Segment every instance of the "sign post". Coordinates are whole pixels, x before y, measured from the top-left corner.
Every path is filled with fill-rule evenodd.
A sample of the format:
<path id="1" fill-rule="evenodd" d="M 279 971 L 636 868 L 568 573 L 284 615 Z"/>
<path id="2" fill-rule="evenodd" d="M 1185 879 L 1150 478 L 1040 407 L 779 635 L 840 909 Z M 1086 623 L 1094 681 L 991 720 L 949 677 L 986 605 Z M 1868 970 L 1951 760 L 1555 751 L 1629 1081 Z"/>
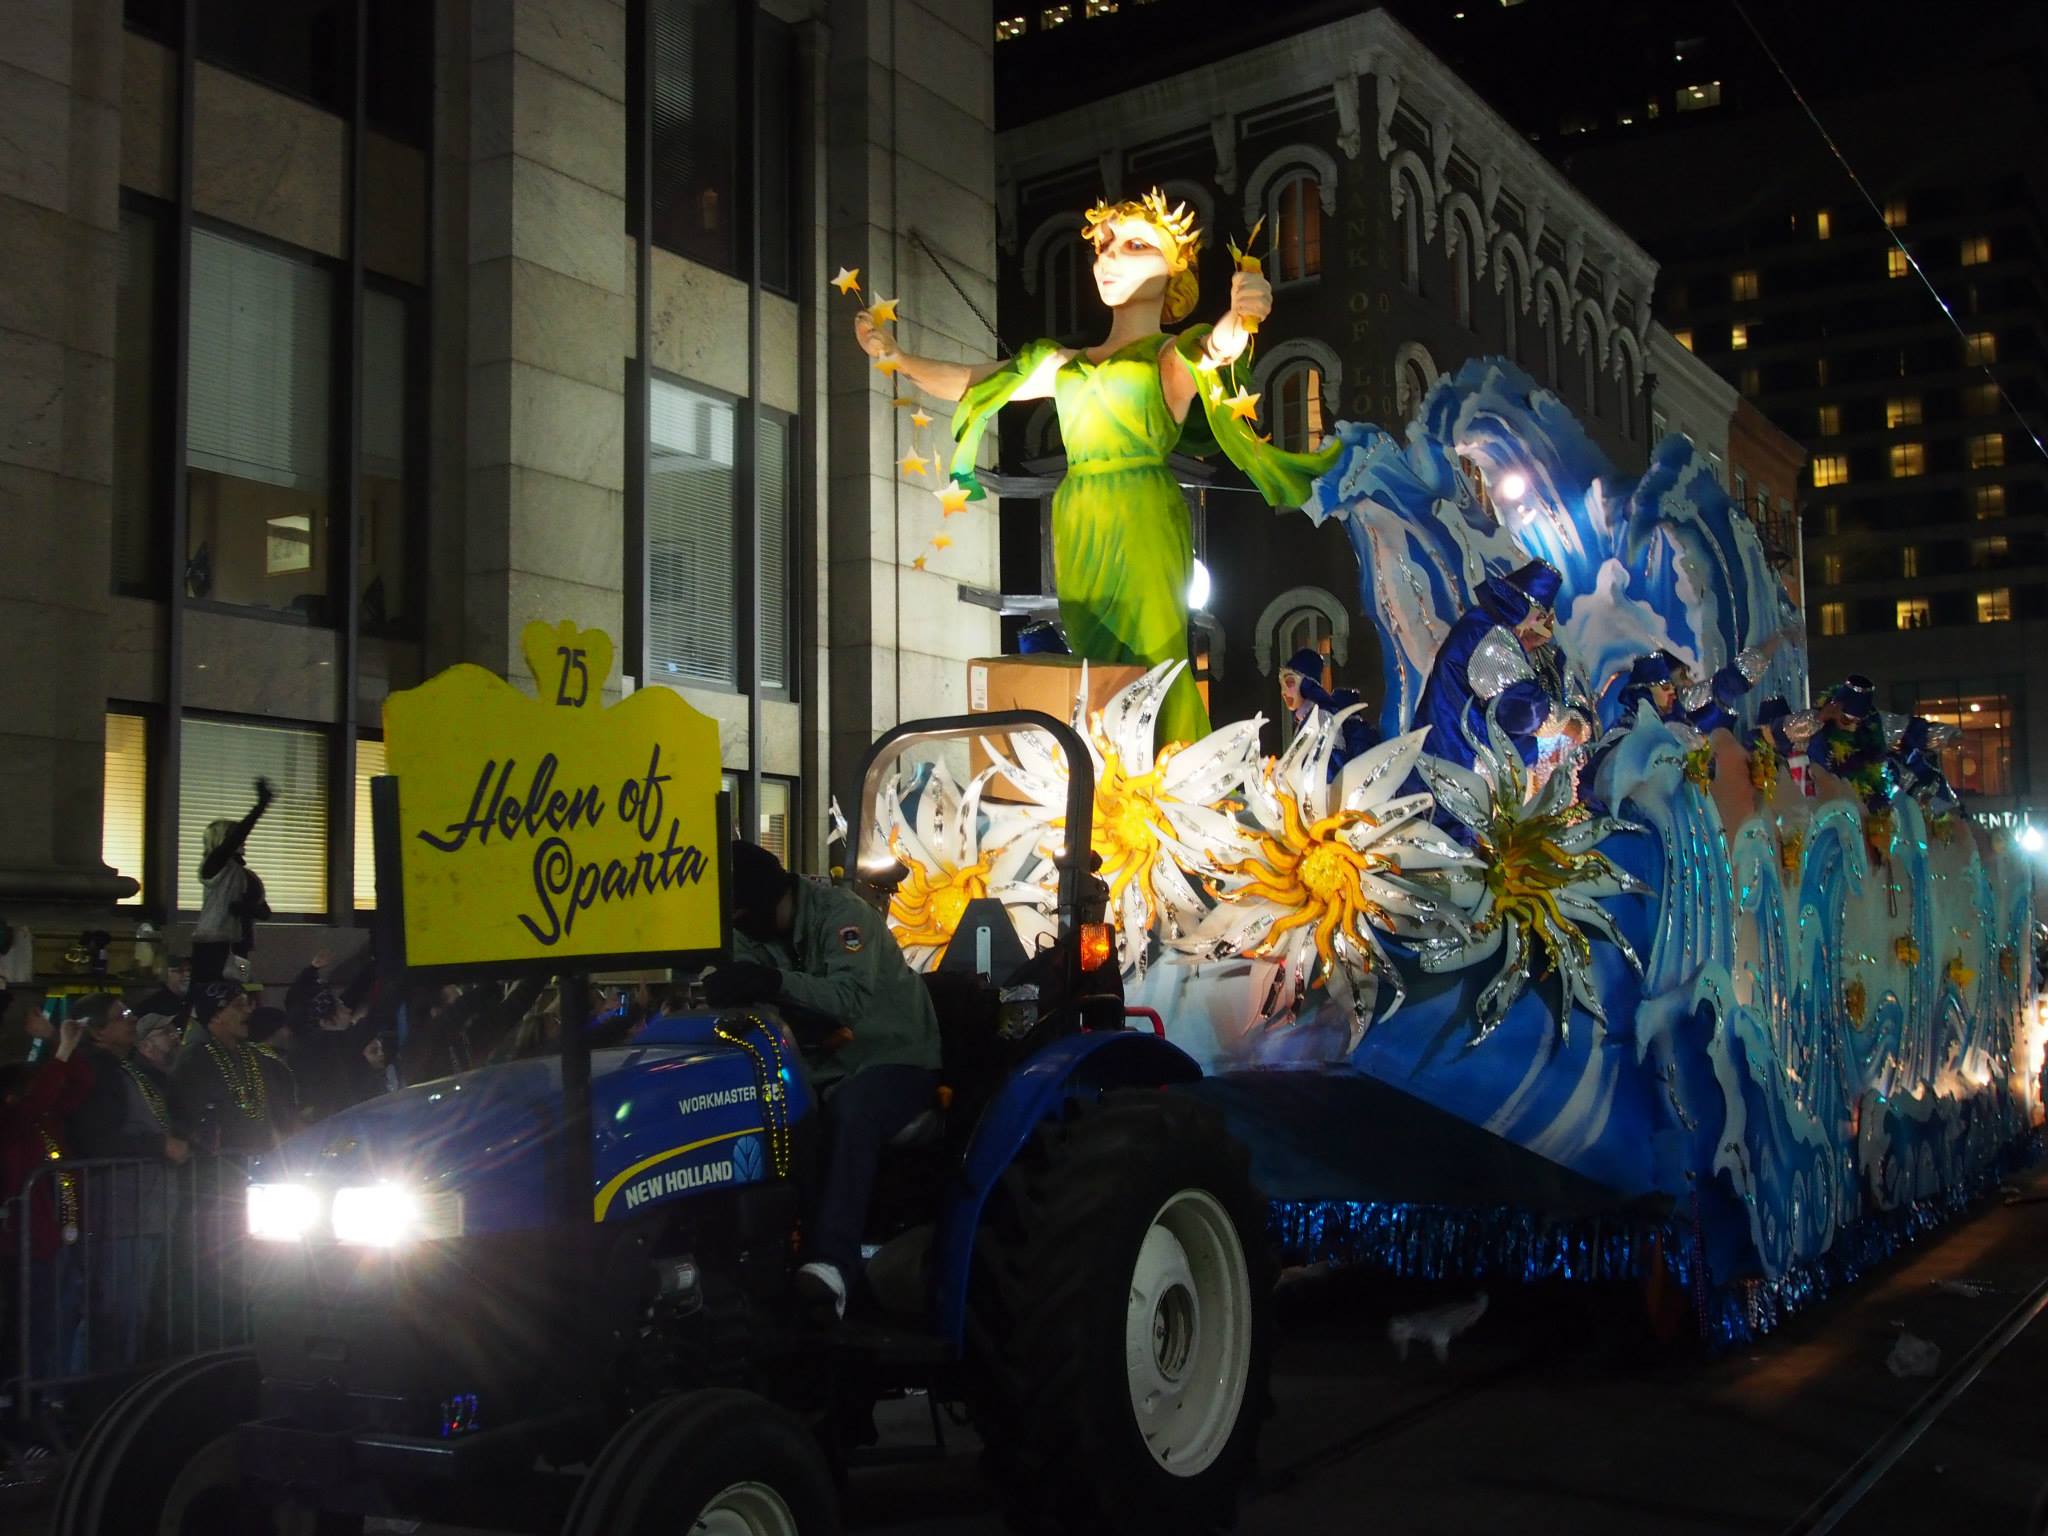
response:
<path id="1" fill-rule="evenodd" d="M 384 713 L 389 774 L 371 783 L 382 957 L 393 973 L 412 983 L 539 973 L 556 978 L 561 991 L 564 1195 L 579 1225 L 591 1219 L 588 977 L 592 970 L 713 964 L 729 950 L 729 847 L 716 724 L 671 690 L 651 687 L 608 706 L 602 698 L 614 654 L 609 637 L 565 623 L 527 625 L 521 644 L 539 693 L 530 697 L 484 668 L 462 663 L 386 700 Z"/>

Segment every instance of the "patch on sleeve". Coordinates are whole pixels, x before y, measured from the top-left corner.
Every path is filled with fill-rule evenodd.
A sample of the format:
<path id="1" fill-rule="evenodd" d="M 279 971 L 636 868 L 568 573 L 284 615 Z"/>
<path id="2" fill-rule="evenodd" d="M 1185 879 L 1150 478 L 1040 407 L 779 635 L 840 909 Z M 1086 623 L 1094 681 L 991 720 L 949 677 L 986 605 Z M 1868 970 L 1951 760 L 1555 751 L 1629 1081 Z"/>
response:
<path id="1" fill-rule="evenodd" d="M 838 938 L 843 950 L 850 954 L 858 954 L 863 947 L 864 940 L 861 928 L 853 923 L 839 929 Z"/>

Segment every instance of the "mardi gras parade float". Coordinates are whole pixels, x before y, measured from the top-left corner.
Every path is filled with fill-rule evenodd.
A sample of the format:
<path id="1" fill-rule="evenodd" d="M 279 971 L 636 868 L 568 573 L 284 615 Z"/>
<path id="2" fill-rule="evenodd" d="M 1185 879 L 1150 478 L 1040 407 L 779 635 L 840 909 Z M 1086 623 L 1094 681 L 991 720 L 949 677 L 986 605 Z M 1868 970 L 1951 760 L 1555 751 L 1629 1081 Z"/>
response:
<path id="1" fill-rule="evenodd" d="M 1559 399 L 1509 362 L 1479 357 L 1437 380 L 1404 430 L 1344 421 L 1316 454 L 1280 453 L 1260 436 L 1243 365 L 1272 299 L 1253 258 L 1241 257 L 1224 319 L 1163 334 L 1195 308 L 1192 219 L 1157 196 L 1092 210 L 1085 231 L 1113 325 L 1102 346 L 1074 350 L 1043 340 L 979 368 L 899 352 L 886 303 L 860 312 L 857 337 L 882 370 L 959 403 L 945 516 L 980 498 L 976 446 L 991 416 L 1010 400 L 1054 399 L 1068 459 L 1052 518 L 1072 726 L 1092 759 L 1092 863 L 1106 883 L 1124 989 L 1206 1072 L 1201 1086 L 1247 1143 L 1289 1254 L 1379 1262 L 1409 1275 L 1604 1278 L 1656 1275 L 1684 1295 L 1709 1339 L 1749 1336 L 1881 1258 L 1980 1191 L 2032 1145 L 2042 1041 L 2032 1021 L 2031 874 L 1962 815 L 1939 770 L 1941 727 L 1884 716 L 1867 679 L 1809 692 L 1799 616 L 1749 521 L 1687 438 L 1654 443 L 1643 474 L 1618 473 Z M 1323 688 L 1319 657 L 1296 662 L 1298 725 L 1284 753 L 1262 755 L 1260 718 L 1211 726 L 1187 668 L 1189 519 L 1166 456 L 1222 453 L 1277 508 L 1342 527 L 1358 559 L 1357 607 L 1377 633 L 1383 673 L 1376 703 Z M 857 859 L 901 866 L 889 918 L 914 963 L 938 966 L 971 901 L 999 902 L 1028 952 L 1050 934 L 1064 861 L 1070 763 L 1048 734 L 1011 729 L 966 754 L 899 766 L 860 808 Z M 1090 663 L 1138 673 L 1106 699 L 1087 680 Z"/>

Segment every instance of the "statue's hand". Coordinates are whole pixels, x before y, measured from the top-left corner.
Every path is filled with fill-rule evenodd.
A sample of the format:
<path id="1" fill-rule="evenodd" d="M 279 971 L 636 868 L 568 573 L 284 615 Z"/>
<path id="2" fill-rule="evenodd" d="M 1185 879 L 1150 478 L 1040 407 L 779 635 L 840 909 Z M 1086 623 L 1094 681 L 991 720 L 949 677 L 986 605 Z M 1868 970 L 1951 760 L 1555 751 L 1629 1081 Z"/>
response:
<path id="1" fill-rule="evenodd" d="M 1237 271 L 1232 278 L 1230 311 L 1232 315 L 1261 322 L 1272 314 L 1273 298 L 1271 285 L 1261 273 L 1248 271 Z"/>
<path id="2" fill-rule="evenodd" d="M 857 342 L 865 353 L 872 358 L 879 358 L 892 349 L 888 339 L 875 325 L 868 311 L 862 308 L 855 314 L 854 325 Z"/>

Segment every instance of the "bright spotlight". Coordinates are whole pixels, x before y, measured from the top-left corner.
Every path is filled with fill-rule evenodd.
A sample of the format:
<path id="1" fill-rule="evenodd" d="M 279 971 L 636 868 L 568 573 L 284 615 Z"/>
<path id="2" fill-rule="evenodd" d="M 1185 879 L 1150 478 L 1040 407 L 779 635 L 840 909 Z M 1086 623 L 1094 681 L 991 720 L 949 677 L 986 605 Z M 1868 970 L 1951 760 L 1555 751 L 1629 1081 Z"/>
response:
<path id="1" fill-rule="evenodd" d="M 2037 826 L 2029 824 L 2019 833 L 2018 840 L 2021 849 L 2030 854 L 2040 853 L 2048 844 L 2048 840 Z"/>
<path id="2" fill-rule="evenodd" d="M 1499 486 L 1497 500 L 1511 503 L 1518 502 L 1528 491 L 1528 481 L 1527 476 L 1518 471 L 1511 471 L 1502 478 Z"/>
<path id="3" fill-rule="evenodd" d="M 1187 603 L 1191 611 L 1205 611 L 1212 589 L 1210 575 L 1204 563 L 1198 559 L 1192 562 L 1191 578 L 1187 591 Z"/>

